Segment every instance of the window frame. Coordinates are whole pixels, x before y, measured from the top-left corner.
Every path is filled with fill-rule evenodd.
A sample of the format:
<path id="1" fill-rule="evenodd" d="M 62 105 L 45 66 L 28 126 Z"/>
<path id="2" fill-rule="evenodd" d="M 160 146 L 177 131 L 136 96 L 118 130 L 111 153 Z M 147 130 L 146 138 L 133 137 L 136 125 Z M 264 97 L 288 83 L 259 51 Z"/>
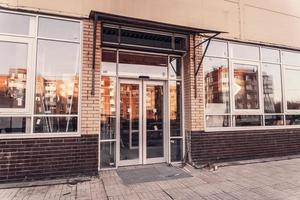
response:
<path id="1" fill-rule="evenodd" d="M 0 134 L 0 139 L 32 138 L 38 138 L 61 137 L 77 137 L 81 136 L 81 106 L 82 72 L 82 64 L 83 56 L 82 52 L 83 46 L 83 24 L 82 20 L 64 17 L 39 14 L 26 13 L 26 12 L 11 11 L 0 9 L 0 12 L 34 17 L 34 29 L 31 35 L 10 34 L 6 33 L 0 33 L 0 42 L 2 37 L 14 38 L 18 38 L 22 40 L 31 41 L 32 45 L 32 51 L 30 57 L 32 64 L 31 78 L 34 83 L 30 85 L 30 89 L 31 94 L 26 96 L 30 97 L 29 98 L 29 106 L 27 112 L 11 113 L 0 113 L 0 117 L 30 117 L 31 121 L 30 123 L 31 125 L 29 133 L 10 133 Z M 64 115 L 34 114 L 35 98 L 35 92 L 36 86 L 35 81 L 36 77 L 35 77 L 37 69 L 37 55 L 38 41 L 39 39 L 51 41 L 57 41 L 71 43 L 77 43 L 79 46 L 79 54 L 80 52 L 78 63 L 79 61 L 78 77 L 79 75 L 78 86 L 78 113 L 76 114 Z M 75 22 L 79 23 L 80 27 L 79 39 L 77 41 L 44 37 L 38 37 L 39 19 L 40 17 L 44 18 Z M 50 117 L 52 116 L 57 117 L 77 117 L 77 132 L 57 132 L 41 133 L 33 131 L 34 127 L 34 117 L 42 117 Z"/>

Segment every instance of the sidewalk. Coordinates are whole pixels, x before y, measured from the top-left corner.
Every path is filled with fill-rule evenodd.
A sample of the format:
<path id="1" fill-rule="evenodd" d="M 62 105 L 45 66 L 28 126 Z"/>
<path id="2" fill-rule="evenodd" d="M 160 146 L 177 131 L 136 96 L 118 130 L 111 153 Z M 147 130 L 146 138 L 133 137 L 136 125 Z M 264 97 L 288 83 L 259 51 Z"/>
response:
<path id="1" fill-rule="evenodd" d="M 88 177 L 81 181 L 78 179 L 68 183 L 20 188 L 0 189 L 0 200 L 38 200 L 49 199 L 54 200 L 69 199 L 88 200 L 93 199 L 97 200 L 101 199 L 120 200 L 126 199 L 131 200 L 155 200 L 161 199 L 165 200 L 174 199 L 191 199 L 200 200 L 204 199 L 211 200 L 290 200 L 300 200 L 300 159 L 293 159 L 291 160 L 286 160 L 244 165 L 223 167 L 216 171 L 198 170 L 189 167 L 190 173 L 193 177 L 185 177 L 176 179 L 132 184 L 124 184 L 122 180 L 118 175 L 116 170 L 101 172 L 100 177 Z"/>

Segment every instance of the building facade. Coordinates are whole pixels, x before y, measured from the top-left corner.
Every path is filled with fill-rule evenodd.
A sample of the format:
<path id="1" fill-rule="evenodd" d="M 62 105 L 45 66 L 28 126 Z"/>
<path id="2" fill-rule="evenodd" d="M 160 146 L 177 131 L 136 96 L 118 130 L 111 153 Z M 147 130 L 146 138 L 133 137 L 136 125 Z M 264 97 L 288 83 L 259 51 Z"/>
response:
<path id="1" fill-rule="evenodd" d="M 0 3 L 0 182 L 19 181 L 63 177 L 84 174 L 96 174 L 100 170 L 114 169 L 122 166 L 158 163 L 178 163 L 187 162 L 193 165 L 203 165 L 223 162 L 296 155 L 300 154 L 300 89 L 298 77 L 300 77 L 300 8 L 300 3 L 295 1 L 223 0 L 186 0 L 166 1 L 121 1 L 117 0 L 103 1 L 92 0 L 84 1 L 67 1 L 7 0 Z"/>

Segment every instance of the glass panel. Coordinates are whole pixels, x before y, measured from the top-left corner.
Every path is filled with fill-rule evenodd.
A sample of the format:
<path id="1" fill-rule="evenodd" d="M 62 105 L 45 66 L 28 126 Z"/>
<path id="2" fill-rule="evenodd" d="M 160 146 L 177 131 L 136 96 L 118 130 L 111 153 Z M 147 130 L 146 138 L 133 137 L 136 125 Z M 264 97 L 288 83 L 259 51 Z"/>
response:
<path id="1" fill-rule="evenodd" d="M 103 42 L 118 43 L 118 40 L 119 30 L 115 28 L 105 27 L 103 27 L 103 33 L 102 38 Z"/>
<path id="2" fill-rule="evenodd" d="M 102 76 L 101 81 L 101 132 L 100 130 L 101 135 L 101 139 L 114 139 L 116 135 L 116 104 L 115 106 L 116 100 L 116 82 L 115 78 L 108 77 Z"/>
<path id="3" fill-rule="evenodd" d="M 108 50 L 102 50 L 102 56 L 101 71 L 103 75 L 110 75 L 115 76 L 116 74 L 116 67 L 117 57 L 117 53 L 116 51 Z"/>
<path id="4" fill-rule="evenodd" d="M 230 44 L 230 51 L 231 55 L 233 58 L 249 60 L 253 60 L 258 61 L 260 57 L 259 56 L 259 48 L 255 46 L 251 46 L 240 44 Z"/>
<path id="5" fill-rule="evenodd" d="M 286 125 L 300 125 L 300 115 L 286 115 Z"/>
<path id="6" fill-rule="evenodd" d="M 178 50 L 186 50 L 187 46 L 187 41 L 185 37 L 175 37 L 175 49 Z"/>
<path id="7" fill-rule="evenodd" d="M 220 116 L 216 115 L 215 116 L 211 115 L 207 115 L 206 118 L 206 127 L 229 127 L 230 125 L 230 116 L 222 115 L 218 115 Z"/>
<path id="8" fill-rule="evenodd" d="M 40 40 L 38 43 L 37 62 L 36 83 L 35 109 L 35 113 L 50 114 L 78 114 L 78 96 L 79 74 L 79 59 L 80 53 L 78 44 L 59 42 Z"/>
<path id="9" fill-rule="evenodd" d="M 182 161 L 182 139 L 172 139 L 170 140 L 171 146 L 171 162 L 177 162 Z"/>
<path id="10" fill-rule="evenodd" d="M 180 136 L 182 132 L 182 127 L 181 118 L 182 112 L 181 107 L 182 109 L 181 94 L 181 82 L 179 81 L 171 81 L 169 82 L 170 94 L 170 135 L 173 136 Z"/>
<path id="11" fill-rule="evenodd" d="M 233 126 L 239 127 L 246 126 L 261 126 L 262 124 L 262 117 L 258 115 L 236 115 L 238 116 L 233 116 Z"/>
<path id="12" fill-rule="evenodd" d="M 213 58 L 208 58 L 208 57 L 204 59 L 205 73 L 205 91 L 206 109 L 206 113 L 209 114 L 224 113 L 228 113 L 230 108 L 229 99 L 230 99 L 229 94 L 229 78 L 228 61 L 227 59 Z"/>
<path id="13" fill-rule="evenodd" d="M 292 110 L 299 110 L 300 108 L 300 86 L 299 82 L 300 72 L 300 68 L 298 69 L 292 69 L 289 68 L 285 69 L 285 96 L 287 103 L 287 109 Z"/>
<path id="14" fill-rule="evenodd" d="M 161 48 L 172 49 L 172 37 L 170 36 L 155 34 L 143 32 L 136 31 L 130 30 L 121 30 L 121 43 L 125 44 L 134 45 L 144 46 L 151 47 Z"/>
<path id="15" fill-rule="evenodd" d="M 282 51 L 282 63 L 288 65 L 299 65 L 300 67 L 300 53 L 293 52 L 283 51 Z"/>
<path id="16" fill-rule="evenodd" d="M 263 85 L 264 105 L 264 111 L 267 113 L 281 113 L 283 112 L 282 99 L 281 78 L 281 70 L 280 65 L 270 64 L 262 64 L 262 73 Z"/>
<path id="17" fill-rule="evenodd" d="M 44 116 L 46 117 L 35 117 L 34 120 L 34 132 L 37 133 L 47 133 L 62 132 L 60 133 L 67 132 L 77 132 L 77 126 L 78 122 L 77 117 L 48 117 Z"/>
<path id="18" fill-rule="evenodd" d="M 268 126 L 273 126 L 284 125 L 284 119 L 282 115 L 265 115 L 265 125 Z"/>
<path id="19" fill-rule="evenodd" d="M 259 109 L 259 97 L 258 76 L 258 66 L 254 65 L 242 64 L 236 64 L 235 62 L 234 67 L 234 81 L 233 88 L 235 104 L 235 108 L 238 109 Z"/>
<path id="20" fill-rule="evenodd" d="M 80 23 L 78 22 L 64 20 L 58 19 L 53 19 L 40 17 L 39 20 L 39 24 L 38 35 L 39 37 L 43 37 L 61 39 L 77 41 L 81 40 L 80 39 Z"/>
<path id="21" fill-rule="evenodd" d="M 33 34 L 31 30 L 34 30 L 34 24 L 35 17 L 28 16 L 24 15 L 15 14 L 7 13 L 0 12 L 0 32 L 3 33 L 16 34 L 27 35 L 31 35 Z"/>
<path id="22" fill-rule="evenodd" d="M 140 130 L 139 119 L 140 113 L 139 108 L 140 104 L 139 91 L 139 85 L 135 84 L 125 84 L 121 83 L 120 86 L 120 160 L 130 160 L 139 158 L 139 140 Z"/>
<path id="23" fill-rule="evenodd" d="M 0 134 L 11 133 L 26 133 L 30 132 L 31 121 L 30 118 L 24 117 L 0 117 Z"/>
<path id="24" fill-rule="evenodd" d="M 128 76 L 132 76 L 136 77 L 143 76 L 147 76 L 151 78 L 166 78 L 167 76 L 168 64 L 168 60 L 167 56 L 158 56 L 154 55 L 138 54 L 134 53 L 120 52 L 119 57 L 119 75 Z"/>
<path id="25" fill-rule="evenodd" d="M 27 44 L 7 42 L 2 42 L 1 40 L 0 45 L 0 61 L 1 59 L 0 68 L 0 108 L 25 108 L 26 91 L 27 73 L 27 62 L 28 48 Z"/>
<path id="26" fill-rule="evenodd" d="M 181 58 L 177 57 L 170 57 L 169 75 L 170 78 L 173 79 L 181 79 Z"/>
<path id="27" fill-rule="evenodd" d="M 225 42 L 215 41 L 211 41 L 209 47 L 208 47 L 206 55 L 209 56 L 228 57 L 227 43 Z M 203 45 L 203 51 L 207 45 L 207 43 L 206 41 Z"/>
<path id="28" fill-rule="evenodd" d="M 164 114 L 163 99 L 163 86 L 159 85 L 147 85 L 146 88 L 146 122 L 147 152 L 146 154 L 147 158 L 152 158 L 163 157 L 164 155 L 164 144 L 163 140 L 164 136 L 163 123 L 164 123 L 163 119 Z"/>
<path id="29" fill-rule="evenodd" d="M 274 49 L 262 48 L 261 49 L 261 54 L 262 58 L 261 58 L 263 62 L 269 62 L 276 63 L 280 63 L 280 55 L 279 50 Z"/>
<path id="30" fill-rule="evenodd" d="M 116 166 L 115 157 L 115 142 L 101 142 L 100 145 L 100 167 L 101 169 L 108 168 L 114 168 Z"/>

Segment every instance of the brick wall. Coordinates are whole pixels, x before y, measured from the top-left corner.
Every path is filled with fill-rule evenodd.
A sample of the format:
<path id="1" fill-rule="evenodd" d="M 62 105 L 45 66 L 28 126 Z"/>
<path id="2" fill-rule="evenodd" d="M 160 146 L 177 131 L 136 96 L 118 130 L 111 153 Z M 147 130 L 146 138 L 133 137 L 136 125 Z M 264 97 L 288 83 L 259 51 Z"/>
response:
<path id="1" fill-rule="evenodd" d="M 194 132 L 191 134 L 192 140 L 191 156 L 193 162 L 201 164 L 223 162 L 240 160 L 275 157 L 300 154 L 300 129 L 281 129 L 279 130 L 266 130 L 225 132 Z"/>
<path id="2" fill-rule="evenodd" d="M 81 134 L 99 134 L 100 104 L 100 74 L 101 52 L 100 43 L 101 43 L 100 39 L 101 33 L 101 26 L 100 21 L 97 25 L 97 32 L 96 55 L 96 60 L 95 77 L 94 81 L 95 85 L 95 94 L 93 95 L 91 94 L 92 84 L 92 72 L 93 50 L 93 20 L 83 20 L 83 47 L 82 52 L 83 56 L 82 67 L 82 75 L 81 104 Z"/>
<path id="3" fill-rule="evenodd" d="M 0 182 L 31 180 L 35 180 L 47 178 L 47 179 L 52 178 L 64 177 L 87 174 L 94 174 L 98 172 L 98 135 L 83 135 L 80 137 L 56 138 L 45 138 L 23 139 L 1 139 L 0 144 L 1 148 L 0 153 Z"/>

